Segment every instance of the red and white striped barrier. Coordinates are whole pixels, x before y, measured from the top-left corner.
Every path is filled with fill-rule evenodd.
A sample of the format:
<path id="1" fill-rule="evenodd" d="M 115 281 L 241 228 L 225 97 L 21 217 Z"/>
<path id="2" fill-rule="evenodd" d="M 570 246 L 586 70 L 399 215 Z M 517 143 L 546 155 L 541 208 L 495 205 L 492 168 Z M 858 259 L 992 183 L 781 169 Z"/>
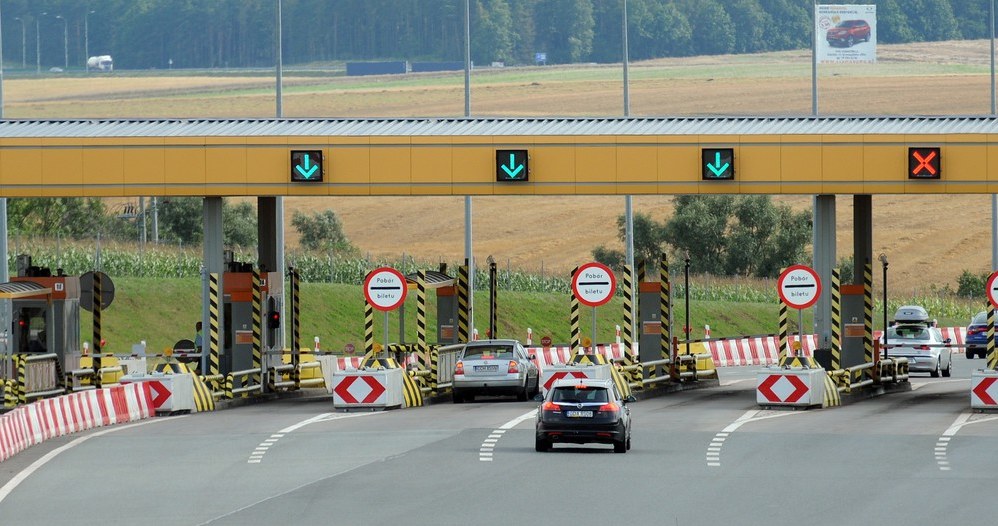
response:
<path id="1" fill-rule="evenodd" d="M 14 409 L 0 417 L 0 462 L 25 449 L 49 439 L 97 427 L 145 419 L 154 415 L 152 396 L 149 385 L 145 382 L 74 393 L 54 398 L 41 400 Z"/>

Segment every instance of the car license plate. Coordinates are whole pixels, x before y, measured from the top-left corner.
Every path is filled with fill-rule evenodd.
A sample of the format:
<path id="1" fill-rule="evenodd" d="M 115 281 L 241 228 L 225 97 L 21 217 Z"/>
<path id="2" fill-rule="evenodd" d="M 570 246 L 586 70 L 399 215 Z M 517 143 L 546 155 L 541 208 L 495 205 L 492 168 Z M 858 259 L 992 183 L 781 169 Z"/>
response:
<path id="1" fill-rule="evenodd" d="M 474 370 L 483 372 L 498 371 L 498 364 L 494 364 L 492 365 L 478 365 L 474 366 Z"/>
<path id="2" fill-rule="evenodd" d="M 570 418 L 589 418 L 593 417 L 594 412 L 590 410 L 586 411 L 574 410 L 566 411 L 566 416 Z"/>

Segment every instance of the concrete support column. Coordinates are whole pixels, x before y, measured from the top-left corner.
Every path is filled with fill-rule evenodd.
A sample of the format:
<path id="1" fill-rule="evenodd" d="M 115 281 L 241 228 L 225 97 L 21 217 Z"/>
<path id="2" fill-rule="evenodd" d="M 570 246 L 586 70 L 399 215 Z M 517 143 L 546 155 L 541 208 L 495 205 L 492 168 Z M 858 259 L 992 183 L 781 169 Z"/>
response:
<path id="1" fill-rule="evenodd" d="M 853 274 L 849 285 L 843 284 L 841 288 L 843 333 L 842 352 L 842 367 L 847 368 L 864 362 L 865 358 L 864 338 L 866 309 L 864 294 L 864 274 L 867 261 L 872 261 L 872 197 L 868 195 L 853 195 L 854 223 Z M 843 281 L 851 277 L 842 276 Z"/>
<path id="2" fill-rule="evenodd" d="M 209 283 L 207 278 L 208 274 L 218 274 L 218 291 L 224 291 L 223 277 L 225 269 L 223 252 L 224 248 L 223 213 L 222 215 L 223 201 L 221 197 L 206 197 L 203 201 L 203 229 L 204 233 L 203 252 L 203 259 L 205 266 L 205 273 L 203 277 L 201 319 L 204 327 L 205 341 L 204 349 L 208 349 L 208 330 L 211 325 L 209 317 Z M 224 300 L 220 298 L 217 315 L 220 322 L 224 319 Z M 220 359 L 225 351 L 223 347 L 218 350 Z M 224 335 L 220 335 L 220 342 L 225 342 Z M 194 328 L 190 327 L 193 336 Z M 206 370 L 203 363 L 202 370 Z M 230 369 L 226 368 L 226 372 Z"/>
<path id="3" fill-rule="evenodd" d="M 836 203 L 834 195 L 818 195 L 814 197 L 813 214 L 813 268 L 818 274 L 823 285 L 821 294 L 815 306 L 814 319 L 814 329 L 818 339 L 818 347 L 823 348 L 831 348 L 831 273 L 836 261 Z"/>

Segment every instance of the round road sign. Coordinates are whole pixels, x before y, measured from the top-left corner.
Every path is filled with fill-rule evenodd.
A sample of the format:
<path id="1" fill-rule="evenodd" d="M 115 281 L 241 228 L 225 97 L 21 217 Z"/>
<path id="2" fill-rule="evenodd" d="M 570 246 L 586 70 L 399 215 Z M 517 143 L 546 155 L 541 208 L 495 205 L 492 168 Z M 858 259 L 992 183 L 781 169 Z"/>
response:
<path id="1" fill-rule="evenodd" d="M 393 310 L 403 304 L 407 294 L 407 283 L 405 277 L 398 271 L 389 267 L 381 267 L 369 273 L 364 282 L 364 293 L 367 300 L 374 308 L 385 312 Z"/>
<path id="2" fill-rule="evenodd" d="M 595 307 L 605 304 L 611 299 L 615 291 L 616 281 L 614 274 L 608 267 L 600 263 L 592 262 L 581 266 L 572 278 L 572 290 L 578 300 L 584 305 Z"/>
<path id="3" fill-rule="evenodd" d="M 550 336 L 545 336 L 541 338 L 540 342 L 542 346 L 542 347 L 547 348 L 551 346 L 552 344 L 552 340 Z"/>
<path id="4" fill-rule="evenodd" d="M 802 265 L 794 265 L 786 269 L 779 277 L 777 286 L 780 299 L 788 306 L 795 309 L 805 309 L 817 302 L 821 292 L 821 283 L 817 273 L 809 267 Z"/>
<path id="5" fill-rule="evenodd" d="M 998 283 L 995 281 L 998 280 L 998 270 L 990 275 L 987 281 L 986 288 L 987 296 L 992 305 L 998 308 Z"/>

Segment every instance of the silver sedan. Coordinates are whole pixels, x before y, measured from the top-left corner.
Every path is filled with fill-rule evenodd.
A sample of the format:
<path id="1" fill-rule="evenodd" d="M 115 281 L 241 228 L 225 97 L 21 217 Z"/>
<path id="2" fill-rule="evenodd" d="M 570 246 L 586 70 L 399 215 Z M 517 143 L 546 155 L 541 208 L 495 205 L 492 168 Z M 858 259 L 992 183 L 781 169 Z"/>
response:
<path id="1" fill-rule="evenodd" d="M 529 400 L 539 390 L 539 374 L 537 366 L 533 362 L 535 357 L 528 354 L 522 345 L 516 340 L 481 340 L 467 343 L 458 356 L 455 368 L 452 387 L 454 404 L 473 399 L 477 395 L 514 395 L 521 401 Z"/>
<path id="2" fill-rule="evenodd" d="M 909 372 L 927 372 L 933 377 L 943 376 L 947 377 L 951 376 L 952 354 L 949 345 L 951 339 L 943 339 L 939 328 L 916 324 L 901 324 L 889 328 L 887 332 L 887 345 L 886 352 L 888 357 L 904 357 L 909 359 Z"/>

